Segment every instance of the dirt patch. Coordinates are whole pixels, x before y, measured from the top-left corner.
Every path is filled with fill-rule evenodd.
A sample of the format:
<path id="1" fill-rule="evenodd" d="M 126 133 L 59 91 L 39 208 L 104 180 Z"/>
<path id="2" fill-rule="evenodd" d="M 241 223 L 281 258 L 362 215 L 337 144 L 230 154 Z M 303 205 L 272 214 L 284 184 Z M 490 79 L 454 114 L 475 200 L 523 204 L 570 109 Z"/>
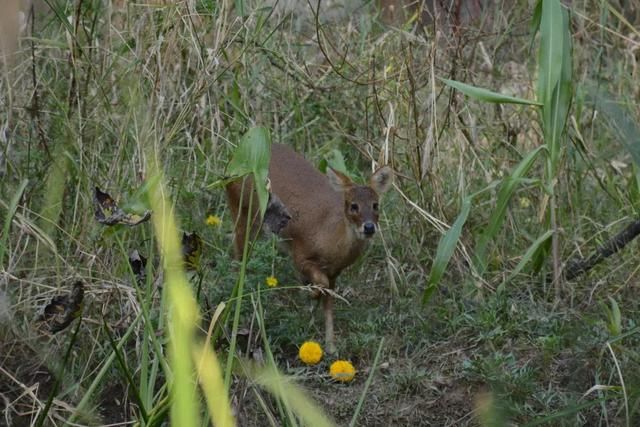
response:
<path id="1" fill-rule="evenodd" d="M 129 407 L 127 389 L 118 383 L 112 383 L 103 390 L 98 410 L 102 420 L 106 424 L 117 424 L 126 422 L 130 419 L 128 409 Z"/>
<path id="2" fill-rule="evenodd" d="M 44 407 L 48 397 L 53 390 L 55 382 L 55 377 L 43 363 L 38 355 L 28 346 L 17 340 L 8 341 L 0 339 L 0 385 L 0 425 L 21 426 L 31 426 L 36 419 L 40 409 Z"/>

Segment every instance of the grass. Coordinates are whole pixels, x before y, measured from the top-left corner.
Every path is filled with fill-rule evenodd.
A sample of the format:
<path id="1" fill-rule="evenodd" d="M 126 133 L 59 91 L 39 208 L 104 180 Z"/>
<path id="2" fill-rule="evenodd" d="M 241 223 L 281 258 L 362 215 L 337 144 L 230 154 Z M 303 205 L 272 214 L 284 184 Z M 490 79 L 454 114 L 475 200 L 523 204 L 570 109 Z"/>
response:
<path id="1" fill-rule="evenodd" d="M 638 248 L 635 242 L 573 281 L 552 282 L 567 261 L 578 255 L 586 256 L 636 218 L 640 204 L 637 50 L 638 13 L 615 2 L 573 2 L 564 23 L 540 21 L 539 35 L 533 35 L 535 6 L 524 1 L 482 11 L 456 29 L 454 15 L 445 13 L 434 22 L 419 14 L 391 22 L 369 1 L 352 10 L 332 3 L 270 8 L 256 2 L 132 3 L 124 7 L 95 0 L 51 1 L 39 6 L 14 55 L 3 61 L 0 83 L 0 262 L 0 425 L 84 425 L 177 423 L 174 394 L 182 379 L 184 413 L 199 425 L 224 425 L 230 411 L 238 425 L 374 425 L 636 425 L 640 417 Z M 335 318 L 338 358 L 350 360 L 359 372 L 352 383 L 338 384 L 328 378 L 331 356 L 309 368 L 296 359 L 300 343 L 323 336 L 322 313 L 299 284 L 288 258 L 276 250 L 276 240 L 258 240 L 242 265 L 231 258 L 231 221 L 222 190 L 211 185 L 229 173 L 228 165 L 244 135 L 262 126 L 273 141 L 291 144 L 317 166 L 343 160 L 349 173 L 360 180 L 369 175 L 372 160 L 391 164 L 397 174 L 394 189 L 382 199 L 381 233 L 365 256 L 339 277 Z M 161 181 L 165 201 L 176 220 L 175 236 L 194 231 L 205 241 L 198 270 L 178 277 L 180 298 L 172 291 L 161 223 L 106 227 L 94 220 L 93 187 L 109 192 L 124 210 L 139 213 L 150 207 L 149 196 Z M 69 293 L 76 279 L 86 283 L 82 317 L 61 333 L 48 335 L 35 319 L 52 297 Z M 549 25 L 567 25 L 573 62 L 558 73 L 537 54 L 557 46 L 541 35 Z M 572 82 L 573 100 L 549 100 L 551 89 L 536 85 L 555 79 Z M 177 301 L 188 302 L 193 333 L 171 335 L 180 316 L 173 310 Z M 128 257 L 134 249 L 147 259 L 144 279 L 132 271 Z M 456 88 L 488 98 L 501 93 L 496 105 L 467 98 L 444 83 L 461 82 Z M 506 104 L 514 99 L 533 100 L 558 110 L 538 112 L 547 107 Z M 570 109 L 564 126 L 555 121 L 565 106 Z M 210 213 L 221 218 L 220 225 L 206 225 Z M 264 284 L 271 274 L 280 282 L 274 289 Z M 161 209 L 154 207 L 151 221 L 159 221 Z"/>

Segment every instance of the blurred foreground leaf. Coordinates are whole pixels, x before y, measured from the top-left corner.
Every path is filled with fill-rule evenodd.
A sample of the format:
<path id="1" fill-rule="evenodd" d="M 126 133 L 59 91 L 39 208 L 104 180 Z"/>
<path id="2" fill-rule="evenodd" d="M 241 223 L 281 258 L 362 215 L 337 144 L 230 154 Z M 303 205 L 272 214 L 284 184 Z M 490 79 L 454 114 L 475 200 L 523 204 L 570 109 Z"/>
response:
<path id="1" fill-rule="evenodd" d="M 267 390 L 273 395 L 283 401 L 287 407 L 291 409 L 295 414 L 301 420 L 303 425 L 317 427 L 327 427 L 335 425 L 313 401 L 301 387 L 294 383 L 292 379 L 283 375 L 274 366 L 259 367 L 255 365 L 245 362 L 248 366 L 245 372 L 248 378 Z"/>

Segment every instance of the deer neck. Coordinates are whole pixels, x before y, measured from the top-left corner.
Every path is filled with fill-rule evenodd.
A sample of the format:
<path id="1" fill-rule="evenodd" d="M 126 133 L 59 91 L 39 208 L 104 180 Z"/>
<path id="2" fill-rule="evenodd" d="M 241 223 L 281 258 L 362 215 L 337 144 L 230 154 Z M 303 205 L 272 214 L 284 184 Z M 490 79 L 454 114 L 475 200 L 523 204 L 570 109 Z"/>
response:
<path id="1" fill-rule="evenodd" d="M 335 253 L 335 257 L 338 258 L 340 262 L 336 262 L 336 264 L 343 268 L 353 263 L 357 257 L 361 254 L 366 247 L 369 239 L 361 239 L 352 225 L 345 216 L 341 216 L 341 220 L 336 225 L 334 234 L 334 240 L 332 244 Z"/>

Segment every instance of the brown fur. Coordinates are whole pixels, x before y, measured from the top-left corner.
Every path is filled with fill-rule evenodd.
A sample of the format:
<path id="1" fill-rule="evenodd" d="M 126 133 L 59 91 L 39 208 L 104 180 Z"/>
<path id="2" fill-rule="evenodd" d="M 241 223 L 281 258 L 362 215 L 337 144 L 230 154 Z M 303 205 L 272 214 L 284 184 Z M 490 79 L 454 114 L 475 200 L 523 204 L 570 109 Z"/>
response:
<path id="1" fill-rule="evenodd" d="M 378 194 L 387 190 L 391 184 L 392 173 L 389 167 L 383 167 L 374 173 L 368 186 L 355 185 L 347 176 L 328 168 L 327 176 L 323 175 L 301 156 L 285 145 L 273 144 L 269 175 L 272 192 L 277 195 L 287 208 L 291 218 L 287 226 L 279 233 L 297 269 L 305 282 L 327 289 L 334 289 L 336 279 L 342 270 L 352 264 L 362 253 L 378 226 Z M 255 237 L 257 230 L 255 207 L 249 215 L 249 194 L 253 193 L 250 181 L 245 179 L 245 188 L 243 193 L 243 181 L 237 181 L 227 186 L 227 195 L 232 214 L 236 222 L 235 245 L 236 256 L 241 256 L 244 245 L 248 218 L 252 216 L 251 238 Z M 335 351 L 333 331 L 333 298 L 330 293 L 322 293 L 322 298 L 325 320 L 326 344 L 329 352 Z M 252 207 L 257 206 L 257 201 L 253 200 Z"/>

